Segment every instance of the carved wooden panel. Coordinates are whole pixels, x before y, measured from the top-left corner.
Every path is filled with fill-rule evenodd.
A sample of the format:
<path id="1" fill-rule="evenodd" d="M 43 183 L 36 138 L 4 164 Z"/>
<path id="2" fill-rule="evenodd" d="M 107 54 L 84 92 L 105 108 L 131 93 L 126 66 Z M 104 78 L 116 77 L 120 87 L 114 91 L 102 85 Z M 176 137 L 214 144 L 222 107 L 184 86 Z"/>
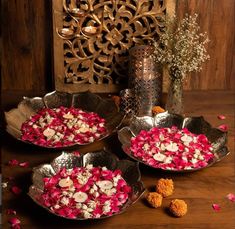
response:
<path id="1" fill-rule="evenodd" d="M 154 37 L 157 38 L 163 26 L 163 20 L 166 13 L 166 6 L 169 1 L 163 0 L 53 0 L 54 53 L 55 83 L 56 89 L 60 91 L 73 92 L 84 91 L 89 90 L 95 92 L 114 92 L 119 90 L 125 86 L 128 78 L 127 74 L 128 64 L 128 52 L 130 48 L 136 45 L 146 43 Z"/>

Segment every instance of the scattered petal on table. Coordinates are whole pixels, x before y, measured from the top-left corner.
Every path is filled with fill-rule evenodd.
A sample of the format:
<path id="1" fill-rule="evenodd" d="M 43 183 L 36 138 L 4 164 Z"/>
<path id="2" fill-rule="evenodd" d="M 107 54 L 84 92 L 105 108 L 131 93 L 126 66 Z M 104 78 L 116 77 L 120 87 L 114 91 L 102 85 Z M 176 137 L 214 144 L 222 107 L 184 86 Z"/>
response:
<path id="1" fill-rule="evenodd" d="M 2 188 L 7 188 L 8 184 L 8 182 L 2 182 Z"/>
<path id="2" fill-rule="evenodd" d="M 8 220 L 10 221 L 7 221 L 11 224 L 11 228 L 16 229 L 20 229 L 20 223 L 21 223 L 19 219 L 15 217 Z"/>
<path id="3" fill-rule="evenodd" d="M 225 120 L 226 118 L 226 116 L 222 115 L 218 115 L 217 118 L 221 120 Z"/>
<path id="4" fill-rule="evenodd" d="M 212 208 L 216 211 L 220 211 L 221 209 L 220 205 L 216 204 L 212 204 Z"/>
<path id="5" fill-rule="evenodd" d="M 221 130 L 225 132 L 228 130 L 228 126 L 224 124 L 222 126 L 221 124 L 218 128 Z"/>
<path id="6" fill-rule="evenodd" d="M 19 163 L 19 161 L 15 159 L 10 160 L 8 161 L 8 165 L 13 166 L 17 166 Z"/>
<path id="7" fill-rule="evenodd" d="M 21 167 L 25 167 L 23 168 L 29 167 L 29 162 L 21 162 L 23 163 L 19 163 L 20 168 Z"/>
<path id="8" fill-rule="evenodd" d="M 6 212 L 7 215 L 16 215 L 16 211 L 12 209 L 7 209 Z"/>
<path id="9" fill-rule="evenodd" d="M 20 227 L 21 229 L 20 224 L 14 224 L 16 225 L 12 225 L 11 228 L 14 229 L 20 229 Z"/>
<path id="10" fill-rule="evenodd" d="M 235 195 L 233 193 L 229 193 L 226 197 L 232 202 L 235 202 Z"/>
<path id="11" fill-rule="evenodd" d="M 13 186 L 11 189 L 13 193 L 17 195 L 21 193 L 23 191 L 17 186 Z"/>

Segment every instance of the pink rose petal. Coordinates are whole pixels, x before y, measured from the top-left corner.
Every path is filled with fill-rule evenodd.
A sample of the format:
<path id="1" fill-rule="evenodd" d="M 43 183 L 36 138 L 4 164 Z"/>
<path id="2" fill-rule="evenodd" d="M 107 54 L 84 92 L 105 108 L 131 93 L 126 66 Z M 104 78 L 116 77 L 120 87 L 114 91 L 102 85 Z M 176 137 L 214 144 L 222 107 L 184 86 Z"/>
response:
<path id="1" fill-rule="evenodd" d="M 17 166 L 19 163 L 19 161 L 15 159 L 10 160 L 8 161 L 8 165 L 13 166 Z"/>
<path id="2" fill-rule="evenodd" d="M 221 209 L 220 205 L 216 204 L 212 204 L 212 206 L 213 210 L 218 211 L 222 210 Z"/>
<path id="3" fill-rule="evenodd" d="M 16 229 L 20 229 L 20 223 L 21 223 L 19 219 L 15 217 L 13 218 L 11 218 L 7 221 L 11 224 L 11 228 Z"/>
<path id="4" fill-rule="evenodd" d="M 226 132 L 228 131 L 228 126 L 224 124 L 222 126 L 221 124 L 218 128 L 223 131 Z"/>
<path id="5" fill-rule="evenodd" d="M 235 202 L 235 195 L 233 193 L 229 193 L 226 197 L 232 202 Z"/>
<path id="6" fill-rule="evenodd" d="M 29 162 L 21 162 L 23 163 L 19 163 L 19 166 L 24 168 L 29 167 Z"/>
<path id="7" fill-rule="evenodd" d="M 7 209 L 6 212 L 7 215 L 16 215 L 16 211 L 12 209 Z"/>
<path id="8" fill-rule="evenodd" d="M 218 115 L 217 118 L 221 120 L 225 120 L 226 118 L 226 116 L 222 115 Z"/>
<path id="9" fill-rule="evenodd" d="M 14 194 L 18 195 L 23 191 L 17 186 L 13 186 L 11 189 Z"/>

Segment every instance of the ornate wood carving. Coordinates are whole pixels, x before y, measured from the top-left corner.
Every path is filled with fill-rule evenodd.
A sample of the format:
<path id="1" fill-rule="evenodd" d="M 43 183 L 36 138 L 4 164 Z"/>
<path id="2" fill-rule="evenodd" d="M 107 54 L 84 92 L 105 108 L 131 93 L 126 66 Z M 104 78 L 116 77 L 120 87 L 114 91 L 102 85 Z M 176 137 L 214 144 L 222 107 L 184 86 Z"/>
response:
<path id="1" fill-rule="evenodd" d="M 166 13 L 166 8 L 167 0 L 53 0 L 54 36 L 55 79 L 56 89 L 62 91 L 73 92 L 90 90 L 96 92 L 112 92 L 120 90 L 127 82 L 128 54 L 128 50 L 132 47 L 138 44 L 145 44 L 154 37 L 157 37 L 163 26 L 163 20 Z"/>

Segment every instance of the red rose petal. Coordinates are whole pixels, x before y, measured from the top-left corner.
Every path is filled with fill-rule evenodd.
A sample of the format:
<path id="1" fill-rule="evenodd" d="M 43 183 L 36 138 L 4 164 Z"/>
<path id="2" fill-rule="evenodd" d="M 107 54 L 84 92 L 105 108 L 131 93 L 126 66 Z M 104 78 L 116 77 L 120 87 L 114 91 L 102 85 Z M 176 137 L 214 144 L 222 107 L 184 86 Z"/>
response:
<path id="1" fill-rule="evenodd" d="M 217 204 L 212 204 L 212 206 L 213 210 L 218 211 L 222 210 L 221 209 L 221 207 Z"/>
<path id="2" fill-rule="evenodd" d="M 23 191 L 17 186 L 13 186 L 11 189 L 14 194 L 18 195 Z"/>
<path id="3" fill-rule="evenodd" d="M 20 224 L 21 223 L 19 219 L 15 217 L 14 218 L 10 218 L 8 222 L 12 224 Z"/>
<path id="4" fill-rule="evenodd" d="M 24 168 L 29 167 L 29 162 L 21 162 L 23 163 L 19 163 L 19 166 Z"/>
<path id="5" fill-rule="evenodd" d="M 20 229 L 20 224 L 21 222 L 18 218 L 14 217 L 15 218 L 11 218 L 7 221 L 11 224 L 11 228 L 18 229 Z"/>
<path id="6" fill-rule="evenodd" d="M 8 161 L 8 165 L 13 166 L 17 166 L 19 163 L 19 161 L 15 159 L 10 160 Z"/>
<path id="7" fill-rule="evenodd" d="M 16 211 L 12 209 L 7 209 L 6 212 L 7 215 L 16 215 Z"/>
<path id="8" fill-rule="evenodd" d="M 218 128 L 223 131 L 225 132 L 228 131 L 228 126 L 224 124 L 222 126 L 221 124 Z"/>
<path id="9" fill-rule="evenodd" d="M 217 118 L 221 120 L 225 120 L 226 118 L 226 116 L 222 115 L 218 115 Z"/>
<path id="10" fill-rule="evenodd" d="M 233 193 L 229 193 L 226 197 L 232 202 L 235 202 L 235 195 Z"/>
<path id="11" fill-rule="evenodd" d="M 81 155 L 79 151 L 74 151 L 73 153 L 75 156 L 80 157 Z"/>

